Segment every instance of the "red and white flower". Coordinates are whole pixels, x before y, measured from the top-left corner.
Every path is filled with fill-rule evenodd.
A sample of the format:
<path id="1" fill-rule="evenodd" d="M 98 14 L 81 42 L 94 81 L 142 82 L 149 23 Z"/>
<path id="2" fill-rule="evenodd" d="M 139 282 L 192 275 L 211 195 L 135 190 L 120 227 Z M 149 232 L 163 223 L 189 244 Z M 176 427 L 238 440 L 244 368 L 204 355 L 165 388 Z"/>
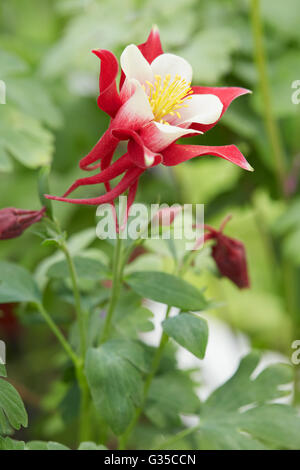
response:
<path id="1" fill-rule="evenodd" d="M 76 181 L 62 197 L 46 196 L 50 199 L 79 204 L 91 204 L 112 203 L 116 197 L 128 190 L 128 207 L 133 203 L 140 176 L 149 168 L 161 164 L 168 166 L 173 166 L 198 156 L 213 155 L 227 160 L 247 170 L 253 170 L 237 147 L 233 145 L 221 146 L 179 145 L 175 143 L 179 138 L 202 134 L 215 126 L 234 99 L 249 92 L 247 89 L 232 87 L 207 87 L 191 86 L 192 78 L 192 66 L 184 59 L 176 55 L 163 52 L 158 29 L 154 27 L 145 43 L 138 46 L 132 45 L 127 46 L 121 55 L 120 62 L 122 70 L 119 91 L 116 81 L 119 68 L 117 59 L 112 53 L 106 50 L 93 51 L 101 61 L 98 106 L 112 118 L 109 127 L 90 153 L 81 160 L 80 168 L 88 171 L 100 168 L 100 173 Z M 78 186 L 91 185 L 105 183 L 106 194 L 91 199 L 73 199 L 68 197 Z M 112 164 L 113 155 L 121 139 L 128 141 L 127 152 Z M 123 179 L 112 189 L 111 180 L 123 174 Z"/>

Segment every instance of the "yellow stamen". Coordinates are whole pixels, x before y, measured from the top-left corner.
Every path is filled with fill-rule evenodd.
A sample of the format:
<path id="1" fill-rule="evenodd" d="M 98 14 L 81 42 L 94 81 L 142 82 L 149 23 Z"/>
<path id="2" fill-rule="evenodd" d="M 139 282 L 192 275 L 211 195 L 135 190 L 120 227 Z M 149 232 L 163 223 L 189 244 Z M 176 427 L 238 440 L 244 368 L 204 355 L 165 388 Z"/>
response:
<path id="1" fill-rule="evenodd" d="M 155 121 L 165 124 L 168 122 L 163 118 L 167 115 L 181 117 L 180 113 L 177 110 L 188 106 L 187 100 L 191 100 L 191 95 L 193 91 L 188 83 L 177 74 L 172 82 L 171 79 L 171 75 L 167 74 L 164 79 L 159 75 L 155 75 L 155 80 L 154 84 L 148 81 L 146 83 L 148 86 L 148 97 L 154 116 Z"/>

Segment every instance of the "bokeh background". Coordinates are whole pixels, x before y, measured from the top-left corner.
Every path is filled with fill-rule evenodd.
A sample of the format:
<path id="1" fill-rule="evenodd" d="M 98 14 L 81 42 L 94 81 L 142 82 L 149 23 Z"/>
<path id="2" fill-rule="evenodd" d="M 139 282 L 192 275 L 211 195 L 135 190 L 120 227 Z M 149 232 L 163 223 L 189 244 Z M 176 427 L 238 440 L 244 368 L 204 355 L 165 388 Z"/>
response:
<path id="1" fill-rule="evenodd" d="M 255 169 L 254 173 L 245 172 L 225 161 L 211 157 L 198 159 L 172 169 L 157 168 L 142 177 L 137 200 L 149 203 L 205 203 L 206 223 L 217 226 L 226 214 L 233 214 L 225 233 L 243 241 L 247 250 L 252 289 L 240 291 L 227 279 L 216 280 L 216 271 L 205 251 L 200 258 L 198 275 L 191 275 L 191 281 L 207 288 L 209 295 L 220 304 L 210 315 L 212 320 L 212 337 L 217 339 L 209 345 L 209 365 L 214 386 L 237 366 L 239 353 L 251 346 L 289 359 L 293 351 L 290 344 L 300 338 L 299 283 L 300 249 L 300 201 L 298 180 L 300 169 L 300 105 L 292 103 L 292 83 L 299 79 L 300 12 L 298 0 L 273 1 L 261 0 L 264 54 L 250 0 L 60 0 L 0 0 L 0 77 L 7 85 L 6 105 L 0 105 L 0 206 L 39 209 L 37 178 L 40 166 L 52 164 L 51 189 L 53 194 L 61 194 L 70 183 L 80 176 L 78 162 L 92 147 L 107 127 L 108 119 L 97 107 L 99 61 L 90 51 L 96 48 L 111 49 L 118 57 L 127 44 L 144 42 L 153 24 L 159 25 L 164 50 L 182 55 L 194 66 L 193 84 L 225 86 L 236 85 L 251 89 L 253 93 L 234 102 L 218 126 L 196 141 L 201 144 L 216 145 L 237 144 Z M 55 368 L 63 360 L 52 338 L 41 326 L 38 317 L 16 310 L 21 323 L 21 334 L 7 338 L 10 361 L 13 365 L 10 374 L 36 421 L 29 437 L 50 439 L 59 434 L 60 424 L 57 407 L 64 395 L 61 384 L 55 382 Z M 39 282 L 43 282 L 45 263 L 41 263 L 43 258 L 52 256 L 52 247 L 43 247 L 31 229 L 19 239 L 0 242 L 0 258 L 15 261 L 35 272 Z M 95 236 L 95 209 L 56 203 L 54 212 L 70 235 L 85 230 L 79 242 L 84 249 L 107 248 Z M 56 302 L 49 293 L 48 303 L 54 316 L 63 323 L 68 310 L 63 301 Z M 156 253 L 156 263 L 169 261 Z M 98 194 L 99 188 L 86 190 L 89 195 Z M 4 338 L 8 331 L 2 326 L 0 336 Z"/>

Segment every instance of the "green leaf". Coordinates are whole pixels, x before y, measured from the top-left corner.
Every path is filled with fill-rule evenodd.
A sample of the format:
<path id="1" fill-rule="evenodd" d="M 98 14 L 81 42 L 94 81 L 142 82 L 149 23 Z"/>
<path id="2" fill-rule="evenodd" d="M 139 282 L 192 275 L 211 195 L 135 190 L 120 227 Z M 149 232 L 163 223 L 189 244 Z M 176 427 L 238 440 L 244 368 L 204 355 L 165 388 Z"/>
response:
<path id="1" fill-rule="evenodd" d="M 25 448 L 26 450 L 45 451 L 57 451 L 61 450 L 63 451 L 70 450 L 68 447 L 62 444 L 56 442 L 48 441 L 50 442 L 38 441 L 32 441 L 27 443 L 26 444 Z"/>
<path id="2" fill-rule="evenodd" d="M 120 297 L 115 310 L 114 317 L 114 331 L 115 335 L 128 338 L 138 338 L 139 332 L 147 332 L 153 330 L 153 325 L 151 321 L 153 314 L 149 309 L 141 305 L 141 299 L 137 294 L 132 291 L 126 291 L 121 293 Z"/>
<path id="3" fill-rule="evenodd" d="M 106 447 L 102 445 L 98 445 L 93 442 L 84 442 L 82 443 L 81 443 L 78 449 L 79 450 L 94 450 L 92 451 L 99 450 L 108 450 L 107 447 Z"/>
<path id="4" fill-rule="evenodd" d="M 13 167 L 12 162 L 7 152 L 4 148 L 0 148 L 0 172 L 8 172 L 12 171 Z"/>
<path id="5" fill-rule="evenodd" d="M 10 426 L 17 430 L 22 426 L 26 427 L 28 423 L 27 414 L 22 400 L 20 396 L 13 386 L 4 379 L 0 379 L 0 434 L 7 434 Z"/>
<path id="6" fill-rule="evenodd" d="M 55 442 L 49 442 L 47 445 L 48 450 L 53 451 L 61 451 L 70 450 L 69 448 L 59 443 Z"/>
<path id="7" fill-rule="evenodd" d="M 115 323 L 114 327 L 115 331 L 118 336 L 133 338 L 138 338 L 139 333 L 152 331 L 154 328 L 153 324 L 151 320 L 153 317 L 153 313 L 148 309 L 141 306 L 130 312 L 124 309 L 124 316 L 119 318 L 115 317 Z"/>
<path id="8" fill-rule="evenodd" d="M 162 324 L 165 332 L 179 344 L 200 359 L 204 359 L 208 338 L 208 326 L 206 320 L 200 318 L 195 315 L 187 313 L 183 313 L 174 317 L 166 319 Z"/>
<path id="9" fill-rule="evenodd" d="M 269 366 L 256 376 L 255 371 L 258 365 L 260 357 L 258 353 L 251 353 L 242 360 L 237 371 L 231 379 L 213 393 L 203 405 L 200 416 L 199 439 L 199 445 L 201 449 L 212 450 L 221 449 L 244 450 L 248 449 L 281 448 L 296 449 L 300 448 L 300 419 L 296 410 L 287 405 L 269 404 L 273 400 L 289 394 L 282 386 L 291 382 L 293 378 L 292 368 L 285 364 L 278 364 Z"/>
<path id="10" fill-rule="evenodd" d="M 2 450 L 6 451 L 11 450 L 15 451 L 16 450 L 25 450 L 25 443 L 22 441 L 17 441 L 12 439 L 8 437 L 4 438 L 0 436 L 0 450 Z"/>
<path id="11" fill-rule="evenodd" d="M 66 446 L 57 442 L 31 441 L 27 443 L 14 441 L 8 438 L 5 439 L 12 442 L 10 442 L 5 445 L 11 448 L 3 449 L 1 447 L 1 436 L 0 439 L 0 450 L 26 450 L 45 451 L 49 450 L 51 451 L 64 450 L 62 451 L 71 450 Z M 107 447 L 102 445 L 98 445 L 93 442 L 82 442 L 78 448 L 78 450 L 107 450 Z"/>
<path id="12" fill-rule="evenodd" d="M 161 272 L 143 271 L 145 272 L 136 272 L 129 276 L 126 281 L 132 288 L 136 292 L 141 296 L 159 302 L 185 310 L 199 311 L 204 309 L 207 307 L 207 303 L 201 291 L 185 281 L 173 275 Z"/>
<path id="13" fill-rule="evenodd" d="M 25 166 L 32 169 L 51 163 L 53 150 L 53 135 L 47 130 L 41 126 L 40 122 L 16 109 L 12 106 L 8 104 L 0 106 L 0 119 L 1 123 L 0 132 L 0 150 L 2 155 L 9 153 L 21 163 Z"/>
<path id="14" fill-rule="evenodd" d="M 60 112 L 53 103 L 47 91 L 44 87 L 41 82 L 31 77 L 18 77 L 9 79 L 9 86 L 7 89 L 7 101 L 14 104 L 21 111 L 53 128 L 59 127 L 62 123 L 62 118 Z"/>
<path id="15" fill-rule="evenodd" d="M 7 373 L 6 370 L 5 365 L 0 363 L 0 377 L 7 377 Z"/>
<path id="16" fill-rule="evenodd" d="M 110 426 L 115 434 L 120 434 L 124 432 L 132 419 L 134 415 L 136 407 L 141 404 L 143 387 L 143 382 L 140 368 L 144 369 L 143 349 L 138 343 L 118 340 L 112 340 L 103 344 L 99 349 L 89 349 L 86 362 L 86 371 L 87 377 L 95 407 Z"/>
<path id="17" fill-rule="evenodd" d="M 79 278 L 95 280 L 102 279 L 107 277 L 107 269 L 105 265 L 99 261 L 91 258 L 81 257 L 78 256 L 73 259 L 77 275 Z M 47 273 L 48 277 L 52 278 L 63 279 L 70 277 L 68 265 L 66 260 L 63 260 L 56 263 L 51 266 Z"/>
<path id="18" fill-rule="evenodd" d="M 29 450 L 35 450 L 39 451 L 44 450 L 48 450 L 48 444 L 47 442 L 39 441 L 31 441 L 27 443 L 26 444 L 26 449 Z"/>
<path id="19" fill-rule="evenodd" d="M 282 364 L 272 365 L 262 371 L 254 380 L 250 378 L 259 364 L 260 356 L 259 352 L 253 352 L 242 359 L 237 371 L 231 379 L 213 393 L 206 402 L 206 409 L 214 410 L 231 411 L 236 410 L 252 403 L 261 403 L 285 396 L 291 392 L 279 389 L 281 385 L 291 382 L 293 377 L 292 370 L 288 365 Z"/>
<path id="20" fill-rule="evenodd" d="M 284 448 L 294 450 L 300 448 L 300 418 L 297 409 L 290 406 L 278 404 L 273 404 L 271 405 L 265 405 L 258 408 L 250 409 L 242 418 L 240 422 L 240 427 L 263 442 L 267 442 L 272 447 Z"/>
<path id="21" fill-rule="evenodd" d="M 195 414 L 199 409 L 200 405 L 200 401 L 195 391 L 195 383 L 190 377 L 188 372 L 176 370 L 177 371 L 169 371 L 154 378 L 150 388 L 146 406 L 146 414 L 151 421 L 157 426 L 161 428 L 171 428 L 178 427 L 182 424 L 181 415 L 188 415 Z"/>
<path id="22" fill-rule="evenodd" d="M 0 303 L 23 302 L 41 302 L 41 294 L 37 286 L 30 273 L 22 267 L 12 263 L 2 261 L 0 264 Z"/>

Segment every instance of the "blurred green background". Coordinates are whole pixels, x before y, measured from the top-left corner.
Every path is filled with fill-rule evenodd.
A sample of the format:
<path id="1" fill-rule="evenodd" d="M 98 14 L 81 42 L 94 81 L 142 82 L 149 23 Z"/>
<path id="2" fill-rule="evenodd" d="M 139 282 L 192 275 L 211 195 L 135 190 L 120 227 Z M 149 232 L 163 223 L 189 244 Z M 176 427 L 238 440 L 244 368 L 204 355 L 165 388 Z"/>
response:
<path id="1" fill-rule="evenodd" d="M 37 194 L 37 176 L 40 166 L 52 163 L 51 188 L 52 194 L 61 194 L 81 173 L 78 166 L 79 159 L 87 153 L 106 129 L 108 118 L 97 107 L 99 61 L 90 51 L 95 48 L 111 49 L 118 57 L 127 44 L 144 42 L 153 24 L 159 25 L 164 50 L 180 54 L 192 63 L 194 73 L 193 84 L 214 86 L 244 86 L 254 93 L 234 102 L 218 126 L 194 141 L 206 145 L 237 144 L 254 168 L 254 173 L 245 172 L 223 160 L 208 156 L 179 166 L 172 170 L 160 167 L 143 176 L 138 193 L 138 200 L 143 202 L 202 203 L 206 204 L 206 222 L 216 226 L 228 212 L 234 216 L 225 233 L 243 241 L 247 249 L 252 288 L 247 291 L 240 291 L 226 279 L 216 281 L 215 270 L 209 265 L 191 280 L 202 286 L 206 285 L 210 296 L 224 304 L 213 312 L 235 330 L 245 332 L 254 347 L 278 351 L 290 357 L 292 340 L 300 339 L 299 282 L 300 252 L 300 202 L 298 180 L 300 168 L 300 105 L 292 104 L 292 83 L 299 78 L 300 12 L 298 0 L 273 1 L 261 0 L 261 7 L 269 84 L 264 75 L 264 62 L 250 0 L 106 0 L 0 0 L 0 79 L 5 81 L 7 88 L 6 105 L 0 105 L 0 207 L 14 206 L 29 209 L 38 209 L 40 205 Z M 59 363 L 61 357 L 53 356 L 53 346 L 47 334 L 28 334 L 22 342 L 23 362 L 18 359 L 15 374 L 25 384 L 37 383 L 32 388 L 42 392 L 51 378 L 48 371 L 46 383 L 40 383 L 48 360 L 53 365 Z M 0 257 L 19 262 L 34 271 L 42 258 L 52 253 L 51 248 L 41 247 L 38 239 L 29 230 L 20 240 L 2 241 L 0 245 Z M 54 211 L 70 235 L 95 225 L 95 209 L 56 203 Z M 32 368 L 32 357 L 39 346 L 41 351 L 40 363 Z M 99 188 L 85 190 L 90 195 L 99 194 Z M 94 247 L 102 243 L 92 238 L 89 242 Z M 42 349 L 45 335 L 50 347 Z M 51 434 L 52 423 L 44 434 Z M 51 410 L 51 396 L 48 405 Z"/>

